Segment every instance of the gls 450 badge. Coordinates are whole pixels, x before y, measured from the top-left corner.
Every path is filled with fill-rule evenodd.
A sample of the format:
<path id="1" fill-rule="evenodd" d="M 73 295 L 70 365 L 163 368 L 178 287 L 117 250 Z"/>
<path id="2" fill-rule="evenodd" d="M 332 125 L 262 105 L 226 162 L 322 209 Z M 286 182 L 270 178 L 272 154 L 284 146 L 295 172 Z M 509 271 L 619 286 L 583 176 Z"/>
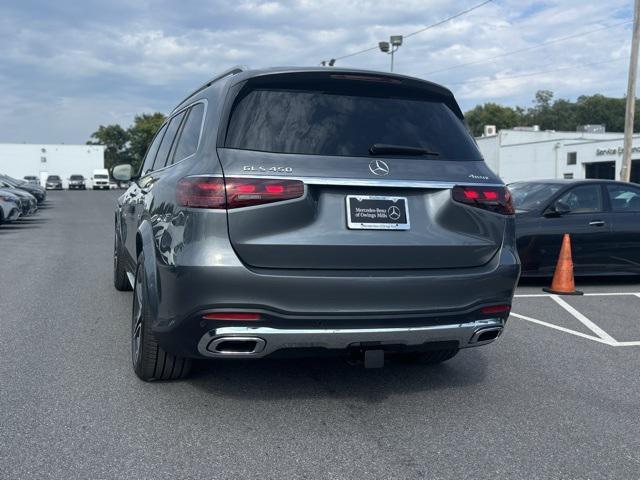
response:
<path id="1" fill-rule="evenodd" d="M 274 166 L 270 167 L 258 166 L 247 166 L 243 166 L 243 171 L 247 172 L 262 173 L 292 173 L 293 171 L 292 167 Z"/>

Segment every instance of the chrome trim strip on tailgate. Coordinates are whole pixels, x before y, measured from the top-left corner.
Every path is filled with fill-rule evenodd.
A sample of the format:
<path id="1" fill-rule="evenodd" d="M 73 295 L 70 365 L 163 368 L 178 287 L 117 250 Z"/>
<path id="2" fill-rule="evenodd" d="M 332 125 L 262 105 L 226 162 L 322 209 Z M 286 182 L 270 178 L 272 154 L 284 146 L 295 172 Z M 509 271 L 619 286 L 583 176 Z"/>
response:
<path id="1" fill-rule="evenodd" d="M 227 177 L 252 178 L 259 178 L 283 180 L 285 179 L 298 180 L 311 185 L 361 186 L 368 187 L 384 187 L 417 188 L 450 189 L 457 185 L 472 186 L 499 187 L 504 187 L 505 184 L 468 182 L 449 182 L 425 180 L 401 180 L 379 179 L 361 179 L 330 177 L 311 177 L 282 175 L 276 176 L 238 173 L 240 174 L 226 174 Z M 221 175 L 210 175 L 213 176 L 223 176 Z"/>

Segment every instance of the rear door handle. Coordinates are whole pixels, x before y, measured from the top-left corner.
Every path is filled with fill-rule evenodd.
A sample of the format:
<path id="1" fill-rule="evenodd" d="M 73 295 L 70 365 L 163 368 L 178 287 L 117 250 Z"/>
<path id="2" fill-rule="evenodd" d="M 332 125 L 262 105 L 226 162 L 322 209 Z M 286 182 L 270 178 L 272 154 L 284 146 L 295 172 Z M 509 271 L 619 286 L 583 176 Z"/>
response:
<path id="1" fill-rule="evenodd" d="M 589 225 L 592 226 L 604 226 L 605 224 L 605 222 L 601 220 L 596 220 L 598 221 L 593 221 L 589 222 Z"/>

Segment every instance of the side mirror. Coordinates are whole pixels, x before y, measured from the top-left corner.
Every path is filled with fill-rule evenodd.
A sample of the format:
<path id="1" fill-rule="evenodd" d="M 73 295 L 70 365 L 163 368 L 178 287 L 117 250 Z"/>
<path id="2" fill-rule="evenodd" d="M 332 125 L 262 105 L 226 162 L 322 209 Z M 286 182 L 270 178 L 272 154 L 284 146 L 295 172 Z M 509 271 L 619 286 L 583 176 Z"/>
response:
<path id="1" fill-rule="evenodd" d="M 132 176 L 132 166 L 129 164 L 122 164 L 114 167 L 112 171 L 112 176 L 115 180 L 127 182 L 131 180 Z"/>
<path id="2" fill-rule="evenodd" d="M 547 209 L 544 216 L 553 217 L 559 217 L 564 215 L 570 213 L 571 209 L 567 204 L 559 200 L 558 200 Z"/>

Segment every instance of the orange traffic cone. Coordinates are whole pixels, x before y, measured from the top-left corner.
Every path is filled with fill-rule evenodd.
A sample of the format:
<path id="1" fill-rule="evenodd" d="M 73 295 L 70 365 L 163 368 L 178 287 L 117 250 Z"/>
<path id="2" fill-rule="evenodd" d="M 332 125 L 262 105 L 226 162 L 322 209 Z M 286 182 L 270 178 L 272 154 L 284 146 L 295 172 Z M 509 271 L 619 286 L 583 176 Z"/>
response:
<path id="1" fill-rule="evenodd" d="M 554 294 L 567 295 L 583 295 L 583 292 L 576 290 L 574 280 L 570 238 L 569 234 L 564 234 L 561 248 L 553 278 L 552 283 L 550 288 L 543 288 L 543 291 Z"/>

